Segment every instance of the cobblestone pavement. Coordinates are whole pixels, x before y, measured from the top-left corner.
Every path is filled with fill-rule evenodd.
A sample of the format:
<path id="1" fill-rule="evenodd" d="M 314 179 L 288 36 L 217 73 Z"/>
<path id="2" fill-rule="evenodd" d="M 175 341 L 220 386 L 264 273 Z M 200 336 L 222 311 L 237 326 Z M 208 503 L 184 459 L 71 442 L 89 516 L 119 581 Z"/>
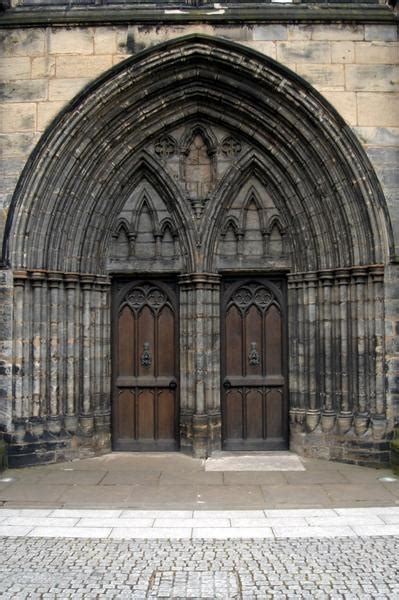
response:
<path id="1" fill-rule="evenodd" d="M 229 599 L 285 598 L 332 599 L 399 599 L 399 537 L 357 538 L 254 540 L 223 540 L 148 541 L 89 539 L 1 538 L 0 595 L 2 599 L 49 598 L 76 599 L 130 598 Z"/>

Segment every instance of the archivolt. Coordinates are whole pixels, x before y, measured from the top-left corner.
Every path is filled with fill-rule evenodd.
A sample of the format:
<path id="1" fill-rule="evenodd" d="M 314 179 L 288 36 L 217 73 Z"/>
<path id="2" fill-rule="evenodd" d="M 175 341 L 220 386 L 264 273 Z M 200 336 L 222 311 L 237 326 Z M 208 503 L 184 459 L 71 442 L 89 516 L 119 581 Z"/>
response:
<path id="1" fill-rule="evenodd" d="M 392 237 L 384 199 L 378 181 L 364 152 L 348 127 L 330 105 L 310 85 L 271 59 L 234 43 L 196 35 L 173 40 L 130 58 L 113 69 L 77 96 L 46 131 L 21 176 L 10 210 L 4 250 L 14 268 L 44 268 L 65 271 L 104 273 L 105 269 L 105 251 L 117 213 L 127 193 L 145 170 L 155 183 L 165 188 L 177 227 L 186 231 L 187 269 L 194 270 L 194 236 L 188 207 L 176 186 L 163 175 L 157 178 L 150 159 L 142 160 L 144 147 L 158 135 L 198 117 L 217 123 L 248 141 L 253 149 L 221 183 L 209 203 L 198 239 L 212 251 L 231 187 L 255 170 L 270 190 L 286 223 L 296 251 L 294 268 L 299 271 L 384 262 L 388 260 Z M 212 255 L 204 256 L 203 270 L 212 270 Z"/>

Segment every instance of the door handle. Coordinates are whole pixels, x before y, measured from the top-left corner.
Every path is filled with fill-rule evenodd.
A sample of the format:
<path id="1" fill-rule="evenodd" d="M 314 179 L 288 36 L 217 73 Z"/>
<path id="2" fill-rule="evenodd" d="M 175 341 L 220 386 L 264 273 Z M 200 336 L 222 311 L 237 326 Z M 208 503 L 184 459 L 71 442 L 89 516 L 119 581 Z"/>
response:
<path id="1" fill-rule="evenodd" d="M 223 384 L 224 389 L 227 390 L 231 388 L 231 383 L 230 381 L 226 379 Z"/>
<path id="2" fill-rule="evenodd" d="M 171 390 L 175 390 L 177 388 L 177 384 L 175 380 L 171 380 L 169 384 L 169 389 Z"/>

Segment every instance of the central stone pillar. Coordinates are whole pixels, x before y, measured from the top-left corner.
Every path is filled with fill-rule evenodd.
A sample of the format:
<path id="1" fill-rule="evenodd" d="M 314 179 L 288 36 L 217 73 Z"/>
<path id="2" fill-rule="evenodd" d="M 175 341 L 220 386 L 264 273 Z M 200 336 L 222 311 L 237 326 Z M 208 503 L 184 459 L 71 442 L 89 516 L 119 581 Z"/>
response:
<path id="1" fill-rule="evenodd" d="M 180 435 L 181 449 L 191 452 L 197 457 L 205 458 L 212 450 L 221 449 L 220 373 L 220 277 L 214 274 L 196 273 L 182 276 L 179 282 L 181 287 L 180 302 L 180 353 L 181 375 L 180 412 Z"/>

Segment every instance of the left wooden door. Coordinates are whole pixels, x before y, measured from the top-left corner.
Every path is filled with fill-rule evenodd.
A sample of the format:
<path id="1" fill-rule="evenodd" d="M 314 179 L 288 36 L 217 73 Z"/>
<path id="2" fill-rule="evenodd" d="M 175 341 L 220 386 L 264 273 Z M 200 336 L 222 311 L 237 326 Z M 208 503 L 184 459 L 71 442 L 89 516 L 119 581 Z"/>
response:
<path id="1" fill-rule="evenodd" d="M 116 282 L 114 287 L 113 320 L 113 444 L 114 450 L 141 451 L 168 451 L 177 449 L 178 392 L 177 327 L 177 291 L 172 283 L 153 280 L 124 283 Z"/>

